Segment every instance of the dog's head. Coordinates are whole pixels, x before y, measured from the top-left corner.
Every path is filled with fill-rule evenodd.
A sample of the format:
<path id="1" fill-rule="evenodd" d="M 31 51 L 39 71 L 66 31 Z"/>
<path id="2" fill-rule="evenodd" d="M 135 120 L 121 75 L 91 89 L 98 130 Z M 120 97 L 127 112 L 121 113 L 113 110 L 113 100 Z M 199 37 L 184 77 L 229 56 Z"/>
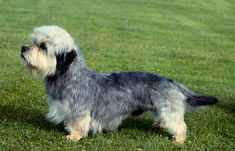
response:
<path id="1" fill-rule="evenodd" d="M 32 36 L 31 34 L 32 44 L 28 45 L 23 45 L 21 48 L 21 56 L 23 60 L 28 68 L 28 69 L 34 73 L 39 74 L 45 76 L 52 76 L 56 74 L 60 74 L 64 73 L 68 69 L 69 65 L 73 62 L 77 55 L 76 46 L 73 39 L 68 33 L 67 31 L 57 26 L 43 26 L 39 27 L 36 27 L 33 31 Z"/>

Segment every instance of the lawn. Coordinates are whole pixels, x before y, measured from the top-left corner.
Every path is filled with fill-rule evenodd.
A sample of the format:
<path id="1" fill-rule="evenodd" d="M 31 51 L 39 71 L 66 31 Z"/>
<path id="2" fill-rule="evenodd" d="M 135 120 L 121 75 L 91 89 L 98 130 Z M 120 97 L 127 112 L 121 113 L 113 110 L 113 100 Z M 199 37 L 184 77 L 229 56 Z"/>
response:
<path id="1" fill-rule="evenodd" d="M 0 150 L 77 150 L 124 151 L 128 150 L 132 151 L 139 150 L 151 151 L 164 150 L 235 150 L 235 5 L 233 0 L 139 0 L 88 0 L 84 1 L 70 0 L 64 1 L 48 0 L 0 0 L 0 133 Z M 89 67 L 95 71 L 105 73 L 123 71 L 145 71 L 166 76 L 185 84 L 199 94 L 216 96 L 220 102 L 215 106 L 186 114 L 185 119 L 188 126 L 187 140 L 184 145 L 177 146 L 172 144 L 166 131 L 152 128 L 152 120 L 150 116 L 145 114 L 136 120 L 129 118 L 121 125 L 118 132 L 109 132 L 99 135 L 87 137 L 78 142 L 70 142 L 65 139 L 66 134 L 61 125 L 55 126 L 46 121 L 44 116 L 47 112 L 47 104 L 43 81 L 40 77 L 33 77 L 26 71 L 19 56 L 19 50 L 22 44 L 29 42 L 29 35 L 34 27 L 48 24 L 56 24 L 68 30 L 79 45 Z"/>

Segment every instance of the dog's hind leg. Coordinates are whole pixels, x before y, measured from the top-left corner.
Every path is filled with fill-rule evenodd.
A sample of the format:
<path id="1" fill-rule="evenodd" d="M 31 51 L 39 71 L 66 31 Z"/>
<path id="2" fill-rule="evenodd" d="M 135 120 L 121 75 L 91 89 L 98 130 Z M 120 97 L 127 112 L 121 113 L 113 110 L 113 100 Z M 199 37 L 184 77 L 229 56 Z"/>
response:
<path id="1" fill-rule="evenodd" d="M 89 114 L 87 114 L 83 116 L 78 118 L 75 120 L 68 123 L 67 123 L 66 127 L 67 131 L 68 129 L 69 135 L 67 135 L 67 139 L 75 141 L 81 140 L 80 139 L 87 136 L 89 129 L 91 118 Z"/>
<path id="2" fill-rule="evenodd" d="M 160 99 L 156 101 L 157 120 L 154 125 L 156 127 L 164 128 L 166 129 L 172 134 L 173 138 L 173 143 L 179 144 L 183 144 L 186 138 L 186 135 L 187 127 L 184 121 L 185 103 L 184 105 L 185 97 L 185 96 L 177 91 L 174 90 L 168 91 L 162 100 L 160 100 Z"/>
<path id="3" fill-rule="evenodd" d="M 183 144 L 186 138 L 186 135 L 187 127 L 184 121 L 184 115 L 178 112 L 164 113 L 164 112 L 160 114 L 161 120 L 160 124 L 158 121 L 157 124 L 154 126 L 164 128 L 168 130 L 173 136 L 173 140 L 172 142 L 176 144 Z"/>

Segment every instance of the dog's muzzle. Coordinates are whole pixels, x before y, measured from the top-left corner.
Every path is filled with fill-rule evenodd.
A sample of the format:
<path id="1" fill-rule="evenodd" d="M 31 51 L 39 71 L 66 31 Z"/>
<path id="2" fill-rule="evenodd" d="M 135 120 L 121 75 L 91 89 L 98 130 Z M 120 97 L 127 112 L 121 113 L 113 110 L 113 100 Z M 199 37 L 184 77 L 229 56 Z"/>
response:
<path id="1" fill-rule="evenodd" d="M 24 46 L 21 47 L 21 56 L 24 60 L 25 59 L 24 54 L 26 52 L 30 50 L 30 48 L 29 47 L 24 45 Z"/>

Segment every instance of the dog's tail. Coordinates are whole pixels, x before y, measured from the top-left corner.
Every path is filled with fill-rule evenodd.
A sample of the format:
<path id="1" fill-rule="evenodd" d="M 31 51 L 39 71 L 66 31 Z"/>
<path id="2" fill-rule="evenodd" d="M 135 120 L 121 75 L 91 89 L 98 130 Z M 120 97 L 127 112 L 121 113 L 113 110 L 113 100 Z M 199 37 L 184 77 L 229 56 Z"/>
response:
<path id="1" fill-rule="evenodd" d="M 207 106 L 212 105 L 218 103 L 218 99 L 216 97 L 210 96 L 190 96 L 192 97 L 188 97 L 186 100 L 187 103 L 194 107 L 201 106 Z"/>
<path id="2" fill-rule="evenodd" d="M 216 97 L 210 96 L 201 96 L 195 93 L 187 88 L 181 84 L 178 83 L 174 81 L 173 82 L 178 89 L 188 98 L 186 100 L 187 104 L 188 104 L 192 107 L 196 107 L 207 106 L 212 105 L 218 103 L 218 99 Z"/>

